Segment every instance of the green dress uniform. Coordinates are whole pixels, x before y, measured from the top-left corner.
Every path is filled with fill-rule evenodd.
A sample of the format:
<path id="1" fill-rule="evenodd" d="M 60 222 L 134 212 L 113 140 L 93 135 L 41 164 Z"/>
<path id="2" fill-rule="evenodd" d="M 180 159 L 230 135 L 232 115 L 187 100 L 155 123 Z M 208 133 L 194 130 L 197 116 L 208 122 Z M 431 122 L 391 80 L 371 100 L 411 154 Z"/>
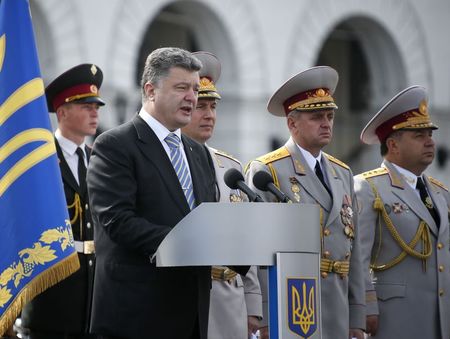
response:
<path id="1" fill-rule="evenodd" d="M 210 297 L 210 305 L 208 331 L 208 338 L 213 339 L 245 339 L 248 337 L 247 326 L 247 317 L 250 316 L 262 317 L 262 302 L 261 291 L 257 275 L 256 267 L 252 266 L 249 271 L 244 277 L 236 273 L 230 269 L 225 267 L 212 267 L 212 287 Z M 208 146 L 214 164 L 220 197 L 219 202 L 238 202 L 248 200 L 246 196 L 238 190 L 231 190 L 224 182 L 223 177 L 226 171 L 231 168 L 235 168 L 242 171 L 242 166 L 238 160 L 223 152 Z M 232 244 L 230 244 L 230 250 L 232 250 Z"/>
<path id="2" fill-rule="evenodd" d="M 321 238 L 321 296 L 322 304 L 321 309 L 322 335 L 323 339 L 348 338 L 350 328 L 361 329 L 365 328 L 365 311 L 363 271 L 356 217 L 353 213 L 356 204 L 353 186 L 353 175 L 349 167 L 337 159 L 322 152 L 322 165 L 328 179 L 331 196 L 308 165 L 296 144 L 291 137 L 284 146 L 251 162 L 246 171 L 246 176 L 249 186 L 260 194 L 263 199 L 268 202 L 276 202 L 276 198 L 270 193 L 257 190 L 252 183 L 253 175 L 260 170 L 265 171 L 272 175 L 275 185 L 295 203 L 314 204 L 320 206 L 320 220 Z M 301 227 L 301 219 L 298 226 Z"/>
<path id="3" fill-rule="evenodd" d="M 373 269 L 373 280 L 368 274 L 366 280 L 367 302 L 368 314 L 379 314 L 379 325 L 377 335 L 372 337 L 385 339 L 398 338 L 450 338 L 450 249 L 449 216 L 450 196 L 447 188 L 431 177 L 423 176 L 427 190 L 439 215 L 440 225 L 436 223 L 419 196 L 392 164 L 385 160 L 381 168 L 366 172 L 355 177 L 355 190 L 357 194 L 362 253 L 364 265 Z"/>

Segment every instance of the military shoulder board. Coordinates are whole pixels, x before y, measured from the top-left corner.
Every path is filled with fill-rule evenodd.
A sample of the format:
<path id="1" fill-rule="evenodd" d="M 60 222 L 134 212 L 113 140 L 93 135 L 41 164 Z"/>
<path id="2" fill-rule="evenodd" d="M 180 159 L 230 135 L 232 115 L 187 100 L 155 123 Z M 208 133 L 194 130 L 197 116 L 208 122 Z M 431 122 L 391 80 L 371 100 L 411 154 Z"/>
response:
<path id="1" fill-rule="evenodd" d="M 346 164 L 338 159 L 326 153 L 323 153 L 328 159 L 329 160 L 334 163 L 348 170 L 351 168 Z"/>
<path id="2" fill-rule="evenodd" d="M 374 177 L 386 174 L 388 174 L 388 170 L 384 167 L 379 167 L 381 168 L 374 169 L 357 175 L 363 177 L 364 179 L 368 179 Z"/>
<path id="3" fill-rule="evenodd" d="M 436 179 L 429 176 L 428 177 L 429 181 L 435 185 L 447 191 L 448 191 L 448 188 L 442 183 Z"/>
<path id="4" fill-rule="evenodd" d="M 256 161 L 263 162 L 261 163 L 267 164 L 290 156 L 290 154 L 286 147 L 283 146 L 283 147 L 257 158 Z"/>
<path id="5" fill-rule="evenodd" d="M 216 155 L 225 157 L 239 164 L 240 164 L 240 162 L 239 160 L 235 158 L 231 155 L 225 152 L 211 147 L 211 148 Z"/>

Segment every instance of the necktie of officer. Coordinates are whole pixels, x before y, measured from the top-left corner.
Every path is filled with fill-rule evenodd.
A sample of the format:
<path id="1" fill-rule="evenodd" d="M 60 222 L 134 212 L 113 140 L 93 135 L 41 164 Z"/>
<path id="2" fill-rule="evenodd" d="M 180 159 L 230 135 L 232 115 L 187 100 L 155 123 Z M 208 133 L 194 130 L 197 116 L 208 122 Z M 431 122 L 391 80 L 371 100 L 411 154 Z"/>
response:
<path id="1" fill-rule="evenodd" d="M 331 193 L 330 190 L 325 181 L 323 173 L 321 169 L 320 164 L 318 160 L 316 160 L 315 171 L 315 173 L 331 197 Z"/>
<path id="2" fill-rule="evenodd" d="M 84 160 L 84 153 L 80 147 L 76 148 L 76 152 L 78 156 L 78 174 L 79 186 L 81 190 L 81 192 L 85 192 L 86 186 L 86 172 L 87 172 Z"/>
<path id="3" fill-rule="evenodd" d="M 417 182 L 416 187 L 419 191 L 421 199 L 424 204 L 427 208 L 431 215 L 435 221 L 437 226 L 439 227 L 440 220 L 437 211 L 435 210 L 433 202 L 427 191 L 424 183 L 422 177 L 417 177 Z"/>
<path id="4" fill-rule="evenodd" d="M 191 210 L 195 207 L 195 198 L 193 192 L 193 187 L 191 177 L 184 159 L 180 148 L 181 142 L 180 138 L 174 133 L 171 133 L 164 139 L 169 147 L 170 151 L 170 159 L 177 175 L 184 193 L 189 206 Z"/>

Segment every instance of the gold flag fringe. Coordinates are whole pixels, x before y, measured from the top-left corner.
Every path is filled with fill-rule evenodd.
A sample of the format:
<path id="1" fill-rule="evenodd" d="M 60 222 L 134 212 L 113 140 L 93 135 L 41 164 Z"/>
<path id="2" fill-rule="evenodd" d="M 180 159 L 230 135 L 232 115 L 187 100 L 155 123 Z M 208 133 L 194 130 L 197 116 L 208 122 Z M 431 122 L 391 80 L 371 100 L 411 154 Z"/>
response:
<path id="1" fill-rule="evenodd" d="M 23 307 L 35 297 L 49 288 L 68 277 L 79 269 L 80 265 L 77 252 L 75 252 L 56 264 L 52 266 L 37 276 L 30 282 L 16 295 L 14 300 L 0 318 L 0 336 L 3 336 L 6 332 L 13 324 L 15 320 L 20 313 Z"/>

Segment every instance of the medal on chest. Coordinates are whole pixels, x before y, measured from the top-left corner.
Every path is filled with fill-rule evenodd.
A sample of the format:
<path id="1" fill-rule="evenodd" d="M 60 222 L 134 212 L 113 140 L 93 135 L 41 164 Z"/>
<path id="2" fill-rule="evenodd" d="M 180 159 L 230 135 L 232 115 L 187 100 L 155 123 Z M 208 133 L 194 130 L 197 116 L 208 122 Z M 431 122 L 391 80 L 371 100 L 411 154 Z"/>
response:
<path id="1" fill-rule="evenodd" d="M 354 237 L 353 213 L 351 198 L 346 193 L 344 196 L 343 202 L 340 213 L 341 217 L 342 224 L 344 225 L 344 234 L 349 238 L 353 239 Z"/>

